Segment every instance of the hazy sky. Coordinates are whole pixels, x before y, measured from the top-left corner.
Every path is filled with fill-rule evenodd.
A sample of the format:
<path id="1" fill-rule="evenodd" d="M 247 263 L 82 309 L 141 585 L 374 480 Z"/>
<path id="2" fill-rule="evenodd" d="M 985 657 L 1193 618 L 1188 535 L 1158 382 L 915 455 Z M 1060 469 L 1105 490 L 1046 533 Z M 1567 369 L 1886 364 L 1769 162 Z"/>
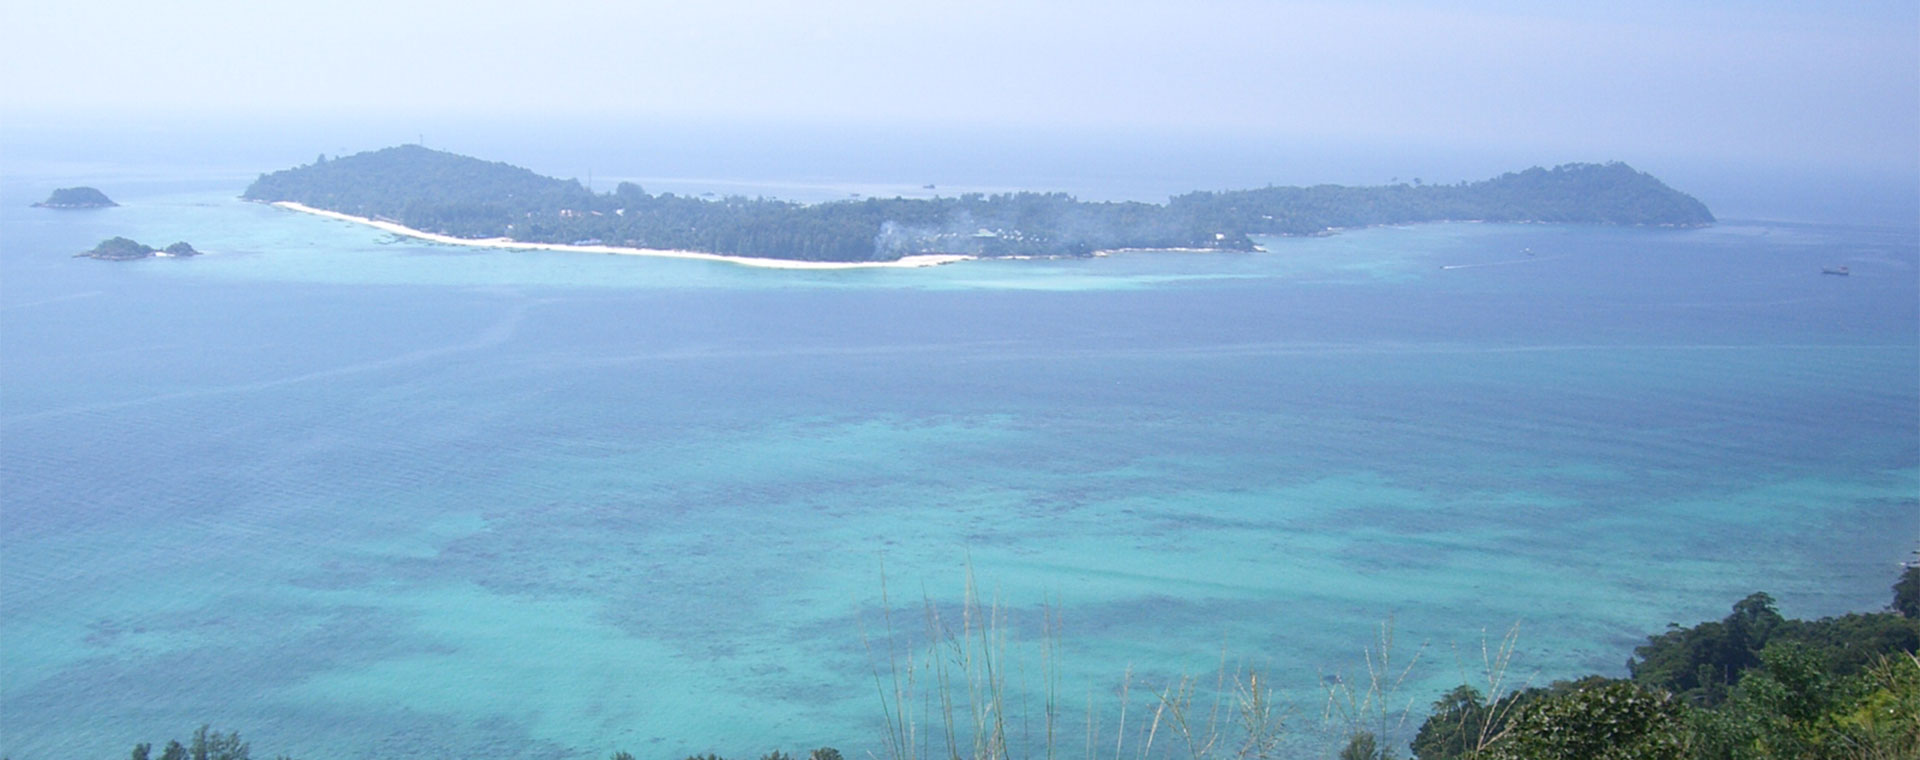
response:
<path id="1" fill-rule="evenodd" d="M 1260 131 L 1281 139 L 1344 137 L 1438 146 L 1505 144 L 1560 149 L 1581 157 L 1653 153 L 1859 166 L 1920 166 L 1920 2 L 1561 2 L 1349 3 L 1247 2 L 655 2 L 327 0 L 323 2 L 7 2 L 0 20 L 0 95 L 14 113 L 64 114 L 123 109 L 150 113 L 392 115 L 447 113 L 887 124 L 936 123 L 994 128 L 1136 128 Z"/>

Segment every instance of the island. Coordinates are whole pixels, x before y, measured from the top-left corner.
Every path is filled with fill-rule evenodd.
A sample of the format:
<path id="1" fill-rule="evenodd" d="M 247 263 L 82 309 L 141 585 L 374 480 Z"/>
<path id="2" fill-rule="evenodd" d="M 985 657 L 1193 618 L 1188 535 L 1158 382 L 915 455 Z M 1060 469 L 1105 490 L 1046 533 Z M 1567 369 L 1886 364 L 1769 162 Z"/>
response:
<path id="1" fill-rule="evenodd" d="M 369 224 L 400 234 L 454 243 L 849 265 L 932 263 L 975 257 L 1073 257 L 1124 249 L 1254 251 L 1256 235 L 1318 235 L 1345 228 L 1444 221 L 1524 222 L 1674 227 L 1704 227 L 1715 220 L 1704 204 L 1621 162 L 1538 167 L 1477 182 L 1356 187 L 1328 185 L 1187 193 L 1165 203 L 1080 201 L 1064 193 L 1020 192 L 920 199 L 870 198 L 810 204 L 737 196 L 715 199 L 650 193 L 626 181 L 609 193 L 594 193 L 577 181 L 545 177 L 527 169 L 408 144 L 305 165 L 260 176 L 241 197 Z"/>
<path id="2" fill-rule="evenodd" d="M 115 261 L 125 261 L 142 259 L 155 256 L 184 258 L 199 255 L 199 252 L 186 242 L 176 242 L 162 249 L 157 249 L 124 237 L 113 237 L 102 242 L 91 250 L 75 254 L 75 257 L 82 257 Z"/>
<path id="3" fill-rule="evenodd" d="M 119 206 L 96 188 L 84 186 L 78 187 L 60 188 L 53 191 L 46 201 L 33 204 L 33 207 L 62 209 L 101 208 Z"/>

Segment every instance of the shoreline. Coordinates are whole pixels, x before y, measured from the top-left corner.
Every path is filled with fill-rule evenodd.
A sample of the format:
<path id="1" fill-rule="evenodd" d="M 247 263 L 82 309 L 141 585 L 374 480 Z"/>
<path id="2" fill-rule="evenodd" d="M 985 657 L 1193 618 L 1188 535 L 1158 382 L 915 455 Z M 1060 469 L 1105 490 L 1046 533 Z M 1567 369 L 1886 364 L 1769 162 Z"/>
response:
<path id="1" fill-rule="evenodd" d="M 294 201 L 273 201 L 270 206 L 368 226 L 397 235 L 438 243 L 473 247 L 522 250 L 538 250 L 715 261 L 760 268 L 799 270 L 833 270 L 887 268 L 923 268 L 977 259 L 973 256 L 954 254 L 925 254 L 906 256 L 893 261 L 873 262 L 836 262 L 765 258 L 662 249 L 648 249 L 606 245 L 587 245 L 523 242 L 505 238 L 468 239 L 418 230 L 398 223 L 378 220 L 309 206 Z"/>

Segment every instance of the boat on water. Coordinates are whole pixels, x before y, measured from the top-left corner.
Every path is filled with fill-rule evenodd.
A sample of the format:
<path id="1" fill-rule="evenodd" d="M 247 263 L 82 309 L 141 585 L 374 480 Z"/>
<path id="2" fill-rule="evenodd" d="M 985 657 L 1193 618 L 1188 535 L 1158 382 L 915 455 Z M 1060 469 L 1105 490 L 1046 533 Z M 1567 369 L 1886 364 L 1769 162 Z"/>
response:
<path id="1" fill-rule="evenodd" d="M 1848 267 L 1844 266 L 1839 266 L 1835 267 L 1824 267 L 1821 273 L 1828 275 L 1849 276 L 1850 274 Z"/>

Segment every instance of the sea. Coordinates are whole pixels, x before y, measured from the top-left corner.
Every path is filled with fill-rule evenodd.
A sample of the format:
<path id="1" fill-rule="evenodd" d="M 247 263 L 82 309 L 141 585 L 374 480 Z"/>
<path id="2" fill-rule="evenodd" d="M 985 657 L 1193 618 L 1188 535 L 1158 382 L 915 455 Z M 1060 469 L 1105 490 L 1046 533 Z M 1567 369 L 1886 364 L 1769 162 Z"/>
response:
<path id="1" fill-rule="evenodd" d="M 594 184 L 802 200 L 1030 189 L 1145 200 L 1241 183 L 1386 182 L 1384 158 L 1293 165 L 1274 152 L 1235 164 L 1218 145 L 1127 161 L 1146 141 L 1075 142 L 1080 152 L 976 143 L 952 155 L 809 133 L 811 150 L 726 133 L 596 130 L 566 140 L 538 130 L 381 136 L 347 129 L 206 133 L 13 126 L 0 175 L 0 754 L 17 759 L 123 756 L 134 743 L 185 739 L 200 725 L 240 732 L 258 757 L 343 758 L 746 758 L 832 746 L 849 758 L 941 757 L 951 724 L 965 753 L 986 709 L 1016 757 L 1181 756 L 1168 706 L 1227 722 L 1238 683 L 1270 692 L 1288 757 L 1329 757 L 1356 728 L 1385 733 L 1402 752 L 1430 703 L 1455 684 L 1517 688 L 1595 673 L 1622 677 L 1634 646 L 1669 627 L 1724 617 L 1736 600 L 1764 590 L 1790 618 L 1884 609 L 1899 568 L 1920 546 L 1920 224 L 1897 198 L 1888 214 L 1831 213 L 1836 196 L 1754 195 L 1749 181 L 1702 182 L 1721 223 L 1700 230 L 1444 223 L 1262 239 L 1262 252 L 1131 252 L 1084 259 L 979 261 L 915 270 L 782 271 L 702 261 L 441 246 L 236 199 L 251 177 L 328 155 L 415 140 Z M 204 250 L 199 258 L 106 262 L 72 256 L 113 235 Z M 30 208 L 55 187 L 97 186 L 122 205 L 98 211 Z"/>

